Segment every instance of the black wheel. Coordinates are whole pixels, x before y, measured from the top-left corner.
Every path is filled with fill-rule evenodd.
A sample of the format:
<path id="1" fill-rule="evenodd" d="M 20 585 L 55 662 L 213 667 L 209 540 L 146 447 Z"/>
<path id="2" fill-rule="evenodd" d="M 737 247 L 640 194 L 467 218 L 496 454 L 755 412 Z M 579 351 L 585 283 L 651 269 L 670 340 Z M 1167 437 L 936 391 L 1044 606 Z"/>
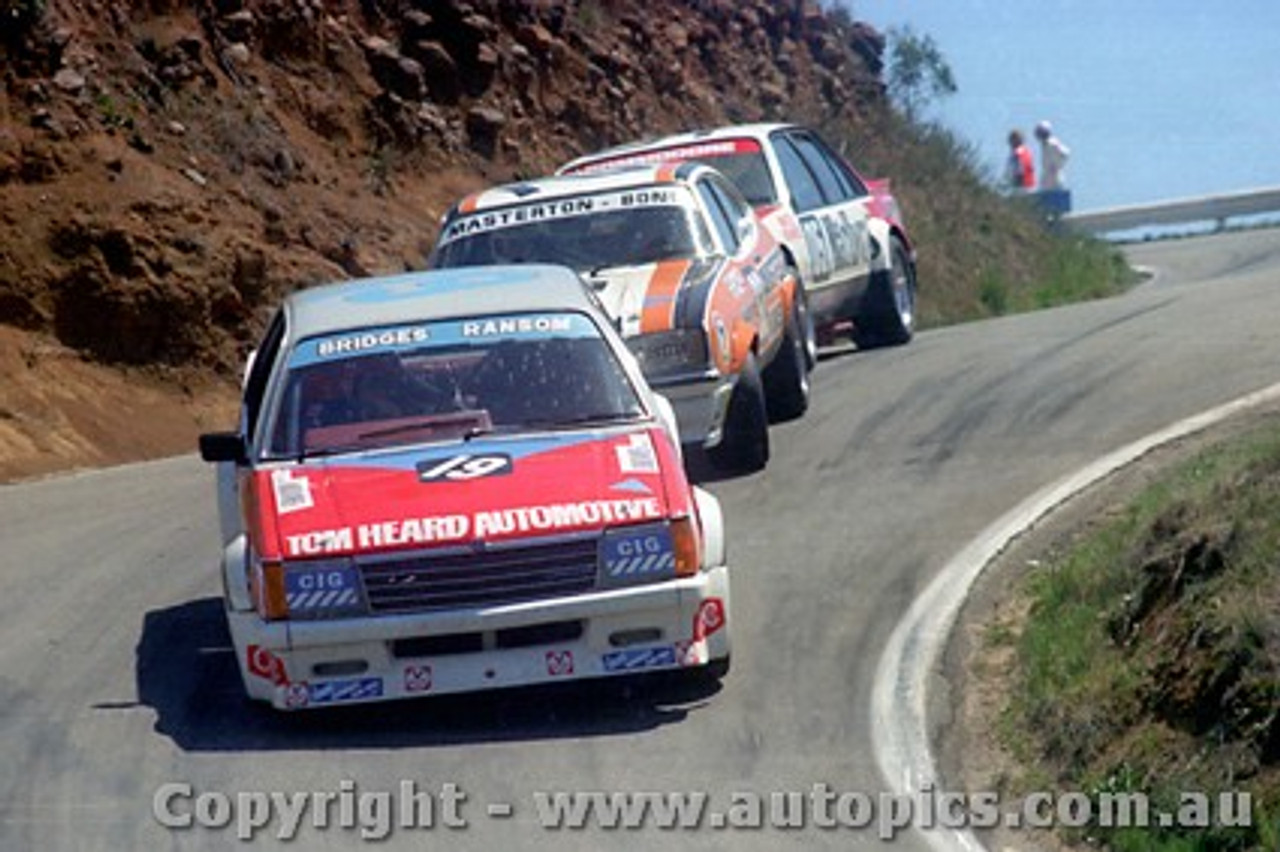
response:
<path id="1" fill-rule="evenodd" d="M 808 353 L 811 347 L 816 350 L 813 327 L 801 297 L 798 293 L 789 319 L 784 338 L 773 360 L 766 369 L 764 375 L 768 414 L 770 422 L 780 422 L 800 418 L 808 408 L 811 388 Z"/>
<path id="2" fill-rule="evenodd" d="M 748 355 L 741 370 L 730 400 L 720 443 L 708 449 L 708 458 L 716 468 L 737 472 L 753 472 L 764 468 L 769 458 L 768 416 L 764 392 L 758 366 L 754 355 Z"/>
<path id="3" fill-rule="evenodd" d="M 916 293 L 916 280 L 905 248 L 897 238 L 891 240 L 891 263 L 888 269 L 874 273 L 855 323 L 853 339 L 860 349 L 904 344 L 910 341 L 914 332 Z"/>

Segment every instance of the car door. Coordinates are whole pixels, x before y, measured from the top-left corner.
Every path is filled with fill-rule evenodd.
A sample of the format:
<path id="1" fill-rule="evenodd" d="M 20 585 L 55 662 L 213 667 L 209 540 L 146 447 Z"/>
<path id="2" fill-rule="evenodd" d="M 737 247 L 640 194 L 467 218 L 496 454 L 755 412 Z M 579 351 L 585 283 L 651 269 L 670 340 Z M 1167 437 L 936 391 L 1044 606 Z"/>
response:
<path id="1" fill-rule="evenodd" d="M 743 288 L 749 295 L 749 307 L 746 313 L 755 326 L 763 359 L 767 364 L 785 329 L 784 298 L 780 285 L 784 274 L 782 258 L 771 236 L 761 225 L 753 209 L 733 184 L 717 174 L 708 174 L 701 181 L 704 199 L 717 209 L 719 216 L 733 232 L 736 246 L 726 271 L 726 280 L 731 288 Z"/>
<path id="2" fill-rule="evenodd" d="M 247 444 L 252 444 L 261 416 L 265 392 L 271 372 L 285 336 L 286 322 L 283 311 L 277 311 L 271 322 L 260 346 L 250 354 L 246 367 L 242 393 L 242 402 L 238 429 Z M 243 522 L 240 503 L 240 468 L 233 462 L 219 462 L 216 466 L 216 488 L 220 529 L 223 544 L 229 543 L 243 532 Z"/>
<path id="3" fill-rule="evenodd" d="M 872 254 L 867 205 L 871 198 L 865 186 L 818 137 L 804 130 L 795 129 L 776 133 L 771 139 L 791 195 L 791 204 L 800 221 L 808 254 L 809 268 L 802 271 L 810 297 L 810 308 L 822 320 L 848 317 L 853 314 L 869 279 Z"/>

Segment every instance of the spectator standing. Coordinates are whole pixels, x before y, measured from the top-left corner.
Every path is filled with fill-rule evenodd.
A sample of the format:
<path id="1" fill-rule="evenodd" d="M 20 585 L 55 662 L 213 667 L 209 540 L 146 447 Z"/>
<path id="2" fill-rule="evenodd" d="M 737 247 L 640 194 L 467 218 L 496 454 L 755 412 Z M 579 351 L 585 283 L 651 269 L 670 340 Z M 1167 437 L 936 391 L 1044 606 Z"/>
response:
<path id="1" fill-rule="evenodd" d="M 1030 151 L 1024 143 L 1024 138 L 1019 130 L 1015 129 L 1009 132 L 1008 140 L 1010 151 L 1007 168 L 1007 182 L 1011 189 L 1030 192 L 1035 189 L 1035 177 L 1033 159 Z"/>
<path id="2" fill-rule="evenodd" d="M 1040 143 L 1041 153 L 1040 167 L 1041 175 L 1039 186 L 1041 190 L 1051 190 L 1066 189 L 1065 168 L 1071 150 L 1054 134 L 1052 126 L 1049 121 L 1040 121 L 1035 128 L 1035 134 Z"/>
<path id="3" fill-rule="evenodd" d="M 1071 196 L 1066 184 L 1065 167 L 1070 155 L 1070 149 L 1054 134 L 1052 126 L 1048 120 L 1042 120 L 1036 125 L 1035 134 L 1041 146 L 1039 196 L 1041 202 L 1051 216 L 1059 216 L 1071 209 Z"/>

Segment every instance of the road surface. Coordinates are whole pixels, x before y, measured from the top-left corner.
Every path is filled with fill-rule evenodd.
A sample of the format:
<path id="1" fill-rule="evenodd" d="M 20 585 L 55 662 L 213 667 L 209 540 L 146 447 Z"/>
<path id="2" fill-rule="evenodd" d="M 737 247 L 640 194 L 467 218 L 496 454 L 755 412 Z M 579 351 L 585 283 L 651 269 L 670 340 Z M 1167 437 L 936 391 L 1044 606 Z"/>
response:
<path id="1" fill-rule="evenodd" d="M 878 848 L 877 828 L 826 827 L 837 814 L 840 793 L 878 794 L 888 788 L 874 767 L 869 699 L 883 643 L 918 592 L 965 542 L 1028 495 L 1105 453 L 1182 418 L 1280 380 L 1280 231 L 1269 230 L 1131 247 L 1131 261 L 1160 269 L 1157 279 L 1120 298 L 921 333 L 909 347 L 827 357 L 815 375 L 814 404 L 806 418 L 774 429 L 774 458 L 762 475 L 706 483 L 724 501 L 734 578 L 735 669 L 719 689 L 666 678 L 511 692 L 282 716 L 244 702 L 220 611 L 212 472 L 191 456 L 0 488 L 0 850 L 227 849 L 267 815 L 265 794 L 277 793 L 274 821 L 255 829 L 252 848 L 344 849 L 386 832 L 383 849 L 775 849 Z M 704 793 L 726 826 L 705 813 L 698 829 L 637 829 L 559 829 L 542 824 L 538 796 L 556 791 Z M 277 841 L 298 803 L 305 805 L 295 843 Z M 919 837 L 905 833 L 892 848 L 924 849 Z M 764 794 L 758 812 L 745 794 Z"/>

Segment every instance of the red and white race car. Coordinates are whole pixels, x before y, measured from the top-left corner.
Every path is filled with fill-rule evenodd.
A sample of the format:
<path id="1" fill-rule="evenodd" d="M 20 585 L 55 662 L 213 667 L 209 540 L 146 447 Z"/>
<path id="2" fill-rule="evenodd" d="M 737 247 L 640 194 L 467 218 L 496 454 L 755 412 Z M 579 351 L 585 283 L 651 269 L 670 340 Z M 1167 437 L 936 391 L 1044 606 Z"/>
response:
<path id="1" fill-rule="evenodd" d="M 909 342 L 915 330 L 916 280 L 915 254 L 887 180 L 866 180 L 812 130 L 797 125 L 772 123 L 730 126 L 644 141 L 587 155 L 562 166 L 558 174 L 584 174 L 632 164 L 695 161 L 713 166 L 736 184 L 786 250 L 801 277 L 813 318 L 824 337 L 836 328 L 852 322 L 852 336 L 860 348 Z"/>
<path id="2" fill-rule="evenodd" d="M 705 446 L 712 463 L 721 468 L 751 472 L 766 465 L 769 453 L 768 423 L 802 416 L 809 402 L 814 330 L 796 273 L 779 244 L 731 182 L 709 166 L 689 163 L 620 169 L 584 176 L 547 178 L 489 188 L 460 200 L 447 214 L 428 265 L 439 269 L 498 263 L 556 263 L 576 269 L 591 286 L 636 355 L 650 384 L 673 402 L 684 442 Z"/>
<path id="3" fill-rule="evenodd" d="M 284 300 L 247 372 L 239 430 L 201 436 L 202 458 L 218 463 L 223 544 L 222 569 L 230 631 L 248 695 L 284 710 L 692 667 L 720 677 L 729 663 L 729 580 L 719 503 L 685 479 L 670 406 L 648 388 L 633 357 L 576 274 L 562 267 L 520 266 L 422 273 L 344 283 L 297 292 Z"/>

